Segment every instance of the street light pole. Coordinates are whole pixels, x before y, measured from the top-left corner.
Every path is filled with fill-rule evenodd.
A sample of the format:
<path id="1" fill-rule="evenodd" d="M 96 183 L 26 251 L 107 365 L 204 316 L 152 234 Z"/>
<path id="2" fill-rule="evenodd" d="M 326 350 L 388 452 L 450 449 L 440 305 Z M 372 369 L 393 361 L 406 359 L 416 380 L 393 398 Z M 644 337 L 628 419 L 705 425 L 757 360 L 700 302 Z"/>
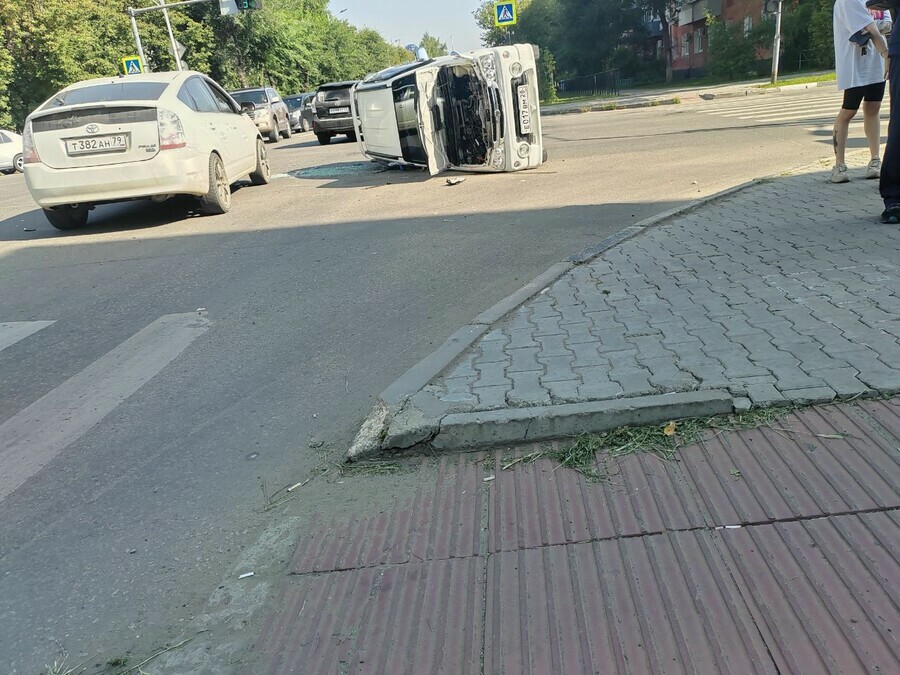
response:
<path id="1" fill-rule="evenodd" d="M 782 15 L 783 4 L 782 0 L 778 0 L 776 14 L 776 25 L 773 52 L 772 68 L 771 83 L 776 85 L 779 72 L 779 65 L 781 45 L 781 37 Z"/>

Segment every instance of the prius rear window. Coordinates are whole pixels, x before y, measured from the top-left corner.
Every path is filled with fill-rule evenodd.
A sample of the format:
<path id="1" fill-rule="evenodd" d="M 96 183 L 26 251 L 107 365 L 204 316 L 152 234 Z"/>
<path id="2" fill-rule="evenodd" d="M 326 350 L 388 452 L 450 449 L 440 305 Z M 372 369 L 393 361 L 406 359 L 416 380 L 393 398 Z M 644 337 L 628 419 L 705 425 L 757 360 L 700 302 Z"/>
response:
<path id="1" fill-rule="evenodd" d="M 170 84 L 165 82 L 124 82 L 106 83 L 60 92 L 41 109 L 44 110 L 62 106 L 109 102 L 124 100 L 129 101 L 137 100 L 148 101 L 157 101 Z"/>

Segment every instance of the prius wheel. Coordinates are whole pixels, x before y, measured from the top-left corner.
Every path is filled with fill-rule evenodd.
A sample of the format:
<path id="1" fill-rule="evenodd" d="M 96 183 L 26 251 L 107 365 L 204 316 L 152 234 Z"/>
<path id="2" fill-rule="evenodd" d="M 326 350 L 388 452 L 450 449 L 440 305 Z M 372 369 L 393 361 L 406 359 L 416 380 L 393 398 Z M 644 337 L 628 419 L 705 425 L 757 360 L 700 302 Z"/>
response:
<path id="1" fill-rule="evenodd" d="M 253 185 L 260 185 L 269 184 L 271 177 L 271 170 L 265 146 L 262 139 L 257 139 L 257 152 L 256 156 L 257 160 L 255 170 L 251 173 L 249 177 Z"/>
<path id="2" fill-rule="evenodd" d="M 89 206 L 80 205 L 75 207 L 69 206 L 63 206 L 51 209 L 43 209 L 44 214 L 52 226 L 60 230 L 67 230 L 80 228 L 85 226 L 88 220 Z"/>
<path id="3" fill-rule="evenodd" d="M 209 162 L 209 192 L 199 199 L 201 210 L 206 214 L 210 215 L 223 214 L 229 211 L 231 207 L 231 188 L 221 158 L 216 154 L 211 154 Z"/>
<path id="4" fill-rule="evenodd" d="M 20 173 L 24 172 L 24 159 L 22 154 L 17 154 L 13 160 L 13 164 L 15 171 Z"/>

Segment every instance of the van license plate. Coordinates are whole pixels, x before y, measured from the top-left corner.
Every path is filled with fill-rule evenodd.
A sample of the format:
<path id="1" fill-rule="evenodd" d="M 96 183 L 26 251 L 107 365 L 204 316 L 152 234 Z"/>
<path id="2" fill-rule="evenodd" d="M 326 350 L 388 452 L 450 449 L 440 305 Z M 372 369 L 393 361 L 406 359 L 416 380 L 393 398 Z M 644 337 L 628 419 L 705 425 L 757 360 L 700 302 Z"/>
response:
<path id="1" fill-rule="evenodd" d="M 69 156 L 110 152 L 115 152 L 127 150 L 128 144 L 128 134 L 115 134 L 109 135 L 82 138 L 66 139 L 66 151 Z"/>
<path id="2" fill-rule="evenodd" d="M 330 114 L 350 114 L 350 107 L 338 107 L 329 109 Z"/>
<path id="3" fill-rule="evenodd" d="M 532 130 L 530 105 L 527 85 L 519 85 L 517 88 L 517 93 L 519 108 L 519 128 L 522 135 L 530 134 Z"/>

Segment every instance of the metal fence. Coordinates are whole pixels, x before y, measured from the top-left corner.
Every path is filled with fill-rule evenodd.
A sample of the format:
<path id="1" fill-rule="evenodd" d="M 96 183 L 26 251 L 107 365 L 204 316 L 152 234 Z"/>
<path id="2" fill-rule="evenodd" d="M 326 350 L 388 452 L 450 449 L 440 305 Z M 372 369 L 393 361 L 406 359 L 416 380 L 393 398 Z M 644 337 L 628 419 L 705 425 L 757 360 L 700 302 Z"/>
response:
<path id="1" fill-rule="evenodd" d="M 619 94 L 620 79 L 618 68 L 585 76 L 559 81 L 558 86 L 558 94 L 563 95 L 575 96 L 580 95 L 608 95 L 613 96 Z"/>

